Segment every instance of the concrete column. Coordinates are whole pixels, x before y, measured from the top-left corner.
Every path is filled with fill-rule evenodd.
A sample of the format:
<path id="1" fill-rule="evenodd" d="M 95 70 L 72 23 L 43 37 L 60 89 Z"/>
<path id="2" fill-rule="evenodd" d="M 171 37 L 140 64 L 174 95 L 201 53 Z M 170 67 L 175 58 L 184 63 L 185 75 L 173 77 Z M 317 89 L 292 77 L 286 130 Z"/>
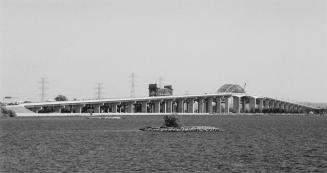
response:
<path id="1" fill-rule="evenodd" d="M 235 112 L 236 113 L 240 113 L 240 97 L 234 96 L 233 97 L 233 108 Z"/>
<path id="2" fill-rule="evenodd" d="M 288 104 L 288 109 L 291 114 L 293 110 L 292 104 Z"/>
<path id="3" fill-rule="evenodd" d="M 256 99 L 251 97 L 249 97 L 249 102 L 250 112 L 255 112 L 256 104 Z"/>
<path id="4" fill-rule="evenodd" d="M 56 106 L 55 108 L 54 106 L 54 111 L 57 113 L 61 113 L 61 111 L 63 107 L 61 106 Z"/>
<path id="5" fill-rule="evenodd" d="M 213 98 L 211 97 L 210 96 L 207 100 L 207 110 L 208 108 L 207 112 L 210 114 L 214 113 L 213 112 Z"/>
<path id="6" fill-rule="evenodd" d="M 246 112 L 246 98 L 244 97 L 241 98 L 242 112 Z"/>
<path id="7" fill-rule="evenodd" d="M 216 97 L 216 113 L 221 113 L 221 97 Z"/>
<path id="8" fill-rule="evenodd" d="M 83 109 L 84 105 L 73 105 L 72 108 L 73 112 L 77 113 L 81 113 L 82 111 L 82 107 Z"/>
<path id="9" fill-rule="evenodd" d="M 101 105 L 93 105 L 94 109 L 94 113 L 100 113 L 100 109 Z"/>
<path id="10" fill-rule="evenodd" d="M 112 113 L 117 113 L 117 110 L 119 103 L 114 103 L 112 104 L 111 105 L 112 109 Z"/>
<path id="11" fill-rule="evenodd" d="M 65 105 L 64 104 L 63 109 L 67 110 L 68 108 L 71 114 L 72 111 L 72 106 L 70 105 Z"/>
<path id="12" fill-rule="evenodd" d="M 264 109 L 269 109 L 269 101 L 270 100 L 266 99 L 264 101 Z"/>
<path id="13" fill-rule="evenodd" d="M 227 96 L 225 99 L 225 113 L 229 113 L 229 100 Z"/>
<path id="14" fill-rule="evenodd" d="M 263 98 L 260 98 L 258 99 L 259 103 L 258 108 L 260 113 L 262 113 L 263 107 Z"/>
<path id="15" fill-rule="evenodd" d="M 284 111 L 285 111 L 285 103 L 281 102 L 280 104 L 280 108 Z"/>
<path id="16" fill-rule="evenodd" d="M 166 113 L 172 113 L 172 105 L 173 101 L 171 100 L 166 100 Z"/>
<path id="17" fill-rule="evenodd" d="M 278 101 L 276 101 L 274 105 L 275 110 L 276 109 L 279 109 L 280 107 L 280 102 Z"/>
<path id="18" fill-rule="evenodd" d="M 298 112 L 299 110 L 299 106 L 295 106 L 295 111 Z"/>
<path id="19" fill-rule="evenodd" d="M 141 109 L 142 114 L 143 113 L 147 113 L 147 102 L 141 102 L 141 106 L 142 104 Z"/>
<path id="20" fill-rule="evenodd" d="M 42 110 L 42 107 L 33 107 L 31 110 L 36 113 L 39 113 L 40 110 Z"/>
<path id="21" fill-rule="evenodd" d="M 269 103 L 269 108 L 272 108 L 270 109 L 274 108 L 274 103 L 275 105 L 274 101 L 275 102 L 274 100 L 270 100 Z"/>
<path id="22" fill-rule="evenodd" d="M 154 101 L 154 112 L 156 113 L 160 113 L 160 101 Z"/>
<path id="23" fill-rule="evenodd" d="M 204 101 L 201 97 L 199 100 L 198 98 L 198 111 L 199 113 L 203 113 Z"/>
<path id="24" fill-rule="evenodd" d="M 203 113 L 207 113 L 207 108 L 208 104 L 206 103 L 208 103 L 206 99 L 204 99 L 203 106 Z"/>
<path id="25" fill-rule="evenodd" d="M 284 108 L 287 113 L 290 111 L 289 106 L 289 104 L 288 103 L 284 103 Z"/>
<path id="26" fill-rule="evenodd" d="M 177 105 L 177 112 L 179 113 L 183 113 L 183 111 L 184 107 L 183 109 L 184 100 L 178 100 Z"/>
<path id="27" fill-rule="evenodd" d="M 167 107 L 166 109 L 167 106 L 166 101 L 165 101 L 161 103 L 161 108 L 163 113 L 167 113 L 166 112 Z"/>
<path id="28" fill-rule="evenodd" d="M 134 113 L 134 108 L 133 107 L 134 103 L 127 103 L 127 112 L 130 113 Z"/>
<path id="29" fill-rule="evenodd" d="M 188 111 L 186 112 L 190 113 L 194 113 L 194 99 L 189 99 L 188 102 Z"/>

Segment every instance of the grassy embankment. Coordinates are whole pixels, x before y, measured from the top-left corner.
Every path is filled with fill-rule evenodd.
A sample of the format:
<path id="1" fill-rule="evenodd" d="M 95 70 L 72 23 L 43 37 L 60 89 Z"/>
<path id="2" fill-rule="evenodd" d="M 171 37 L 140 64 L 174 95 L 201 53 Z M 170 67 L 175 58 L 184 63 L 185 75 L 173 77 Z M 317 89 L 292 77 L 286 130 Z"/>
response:
<path id="1" fill-rule="evenodd" d="M 0 117 L 16 117 L 17 116 L 16 112 L 15 112 L 12 110 L 10 110 L 3 106 L 0 106 Z"/>

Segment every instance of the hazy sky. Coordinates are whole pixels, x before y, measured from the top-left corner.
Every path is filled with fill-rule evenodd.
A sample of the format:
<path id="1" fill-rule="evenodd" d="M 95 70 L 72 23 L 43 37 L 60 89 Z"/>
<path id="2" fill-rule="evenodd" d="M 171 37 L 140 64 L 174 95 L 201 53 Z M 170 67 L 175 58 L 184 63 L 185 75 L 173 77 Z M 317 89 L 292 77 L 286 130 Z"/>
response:
<path id="1" fill-rule="evenodd" d="M 327 102 L 327 1 L 320 0 L 176 0 L 8 0 L 0 0 L 0 97 L 12 96 L 22 100 L 40 101 L 40 78 L 45 77 L 48 82 L 47 99 L 52 99 L 60 93 L 70 98 L 95 98 L 97 81 L 103 83 L 103 97 L 109 98 L 128 97 L 130 92 L 128 77 L 133 71 L 136 75 L 136 96 L 147 96 L 148 84 L 157 82 L 160 75 L 164 79 L 163 84 L 171 84 L 175 90 L 175 95 L 212 93 L 225 83 L 234 83 L 242 85 L 247 82 L 246 91 L 253 94 L 300 101 Z"/>

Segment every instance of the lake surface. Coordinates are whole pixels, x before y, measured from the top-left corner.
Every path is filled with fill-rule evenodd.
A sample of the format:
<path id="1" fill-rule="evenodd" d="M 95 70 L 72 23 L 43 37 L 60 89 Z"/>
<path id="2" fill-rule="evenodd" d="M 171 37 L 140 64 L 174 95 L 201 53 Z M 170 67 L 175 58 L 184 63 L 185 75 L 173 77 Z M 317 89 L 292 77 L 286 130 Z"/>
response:
<path id="1" fill-rule="evenodd" d="M 144 172 L 327 172 L 327 116 L 247 116 L 178 116 L 184 125 L 206 125 L 219 127 L 225 130 L 224 132 L 191 132 L 187 133 L 179 132 L 172 133 L 164 132 L 145 132 L 136 130 L 145 126 L 160 126 L 163 122 L 163 116 L 124 116 L 121 120 L 105 119 L 86 119 L 86 117 L 44 117 L 0 119 L 0 172 Z"/>

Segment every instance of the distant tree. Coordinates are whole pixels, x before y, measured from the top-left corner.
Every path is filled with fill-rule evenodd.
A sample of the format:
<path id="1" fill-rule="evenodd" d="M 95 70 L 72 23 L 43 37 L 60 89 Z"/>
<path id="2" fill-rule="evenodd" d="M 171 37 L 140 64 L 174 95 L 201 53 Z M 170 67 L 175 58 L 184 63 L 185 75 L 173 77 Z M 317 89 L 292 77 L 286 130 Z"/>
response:
<path id="1" fill-rule="evenodd" d="M 53 99 L 57 100 L 55 101 L 66 101 L 69 99 L 65 96 L 63 95 L 59 95 Z"/>

